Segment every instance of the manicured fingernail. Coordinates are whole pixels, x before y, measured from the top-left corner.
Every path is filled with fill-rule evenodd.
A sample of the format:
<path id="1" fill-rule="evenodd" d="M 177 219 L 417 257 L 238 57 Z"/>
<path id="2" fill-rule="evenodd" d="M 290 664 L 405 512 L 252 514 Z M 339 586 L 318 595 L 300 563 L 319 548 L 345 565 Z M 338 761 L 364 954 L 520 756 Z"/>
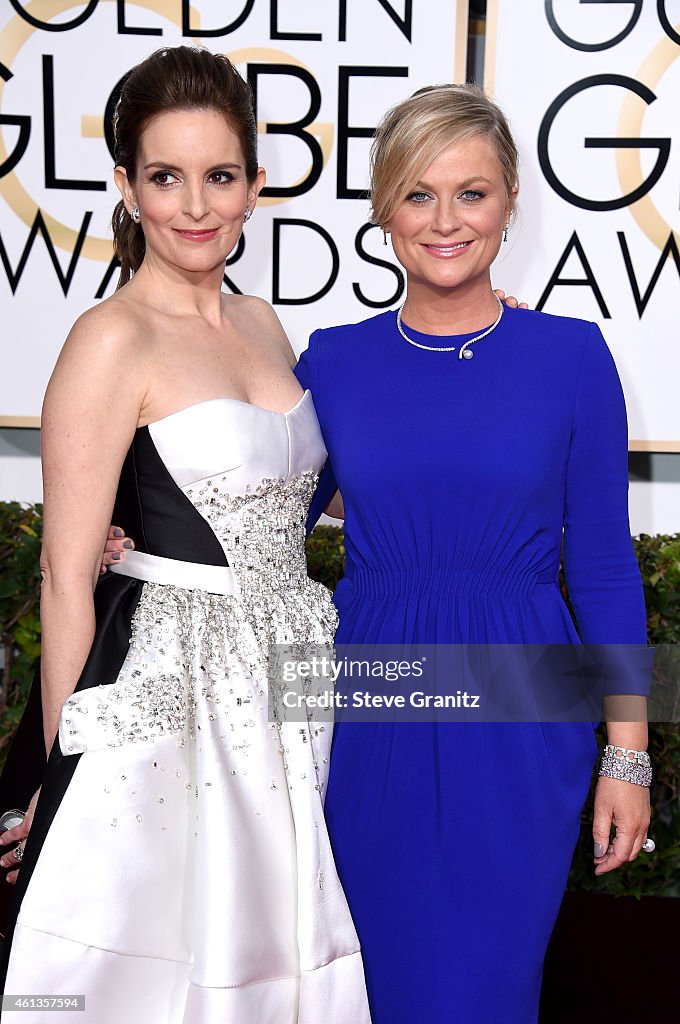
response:
<path id="1" fill-rule="evenodd" d="M 115 528 L 113 531 L 114 536 L 117 537 L 122 537 L 124 536 L 124 532 L 123 530 L 119 528 Z"/>
<path id="2" fill-rule="evenodd" d="M 123 547 L 130 550 L 134 548 L 134 544 L 132 540 L 127 540 L 123 542 Z"/>
<path id="3" fill-rule="evenodd" d="M 604 852 L 604 847 L 602 843 L 594 843 L 594 857 L 601 857 Z"/>
<path id="4" fill-rule="evenodd" d="M 111 558 L 114 560 L 118 560 L 122 558 L 121 552 L 115 551 L 111 553 Z"/>

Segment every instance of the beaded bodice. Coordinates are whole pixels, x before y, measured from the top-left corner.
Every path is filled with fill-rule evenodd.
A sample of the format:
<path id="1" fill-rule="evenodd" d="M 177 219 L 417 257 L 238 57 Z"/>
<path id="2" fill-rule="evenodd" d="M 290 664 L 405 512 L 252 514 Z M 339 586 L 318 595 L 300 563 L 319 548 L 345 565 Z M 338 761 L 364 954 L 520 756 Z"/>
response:
<path id="1" fill-rule="evenodd" d="M 241 600 L 252 613 L 271 611 L 273 601 L 285 600 L 290 591 L 308 588 L 304 543 L 307 512 L 326 453 L 310 393 L 308 390 L 288 413 L 278 413 L 236 400 L 218 399 L 198 404 L 149 426 L 153 443 L 179 488 L 209 526 L 232 570 Z"/>
<path id="2" fill-rule="evenodd" d="M 214 533 L 238 581 L 244 587 L 256 583 L 280 590 L 305 580 L 304 529 L 308 507 L 326 454 L 310 394 L 308 390 L 288 413 L 278 413 L 233 399 L 217 399 L 199 403 L 148 426 L 155 448 L 175 482 Z"/>
<path id="3" fill-rule="evenodd" d="M 266 478 L 254 486 L 248 485 L 244 494 L 229 493 L 229 474 L 217 476 L 187 489 L 186 495 L 208 522 L 222 545 L 243 597 L 254 591 L 267 590 L 277 594 L 307 583 L 307 570 L 304 544 L 306 517 L 319 474 L 310 468 L 291 478 Z"/>

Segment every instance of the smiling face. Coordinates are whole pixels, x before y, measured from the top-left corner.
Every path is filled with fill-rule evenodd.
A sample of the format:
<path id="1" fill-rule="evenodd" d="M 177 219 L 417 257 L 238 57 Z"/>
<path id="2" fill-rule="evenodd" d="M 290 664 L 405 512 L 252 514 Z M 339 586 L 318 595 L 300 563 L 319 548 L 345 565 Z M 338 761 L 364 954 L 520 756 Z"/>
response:
<path id="1" fill-rule="evenodd" d="M 517 189 L 509 197 L 501 166 L 493 147 L 483 136 L 474 136 L 448 146 L 431 162 L 385 227 L 391 234 L 395 254 L 407 273 L 410 293 L 414 286 L 438 292 L 449 292 L 454 289 L 479 287 L 483 291 L 490 290 L 490 267 L 499 249 L 503 231 L 512 210 Z"/>
<path id="2" fill-rule="evenodd" d="M 239 139 L 220 112 L 209 110 L 177 110 L 161 114 L 151 120 L 143 131 L 138 149 L 135 181 L 131 183 L 123 167 L 116 167 L 115 177 L 129 213 L 134 206 L 138 206 L 146 244 L 147 260 L 158 260 L 184 271 L 206 272 L 224 265 L 226 259 L 237 243 L 243 226 L 246 207 L 252 210 L 264 181 L 264 172 L 260 168 L 255 182 L 248 182 L 245 171 L 245 161 Z"/>

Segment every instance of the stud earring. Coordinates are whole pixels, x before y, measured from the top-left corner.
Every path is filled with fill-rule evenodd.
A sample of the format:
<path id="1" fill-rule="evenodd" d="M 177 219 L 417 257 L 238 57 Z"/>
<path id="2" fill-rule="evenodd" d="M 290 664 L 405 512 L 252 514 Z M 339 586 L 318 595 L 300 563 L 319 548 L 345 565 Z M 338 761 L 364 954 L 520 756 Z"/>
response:
<path id="1" fill-rule="evenodd" d="M 244 213 L 244 223 L 248 222 L 252 215 L 252 212 L 250 208 L 246 208 L 245 212 Z"/>

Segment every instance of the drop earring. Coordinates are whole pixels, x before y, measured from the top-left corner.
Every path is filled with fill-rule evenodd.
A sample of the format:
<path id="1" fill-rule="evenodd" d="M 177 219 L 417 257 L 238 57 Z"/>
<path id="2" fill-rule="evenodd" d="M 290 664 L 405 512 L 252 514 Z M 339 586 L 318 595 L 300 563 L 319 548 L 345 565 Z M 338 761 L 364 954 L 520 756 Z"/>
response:
<path id="1" fill-rule="evenodd" d="M 245 212 L 244 213 L 244 223 L 248 222 L 252 215 L 252 210 L 251 212 L 250 208 L 246 208 Z"/>
<path id="2" fill-rule="evenodd" d="M 508 238 L 508 234 L 509 222 L 505 227 L 503 231 L 503 242 L 507 242 Z"/>
<path id="3" fill-rule="evenodd" d="M 139 224 L 141 219 L 139 209 L 136 205 L 130 212 L 131 219 L 135 224 Z"/>
<path id="4" fill-rule="evenodd" d="M 382 228 L 383 234 L 383 245 L 387 247 L 388 242 L 387 241 L 387 235 L 384 228 Z"/>

